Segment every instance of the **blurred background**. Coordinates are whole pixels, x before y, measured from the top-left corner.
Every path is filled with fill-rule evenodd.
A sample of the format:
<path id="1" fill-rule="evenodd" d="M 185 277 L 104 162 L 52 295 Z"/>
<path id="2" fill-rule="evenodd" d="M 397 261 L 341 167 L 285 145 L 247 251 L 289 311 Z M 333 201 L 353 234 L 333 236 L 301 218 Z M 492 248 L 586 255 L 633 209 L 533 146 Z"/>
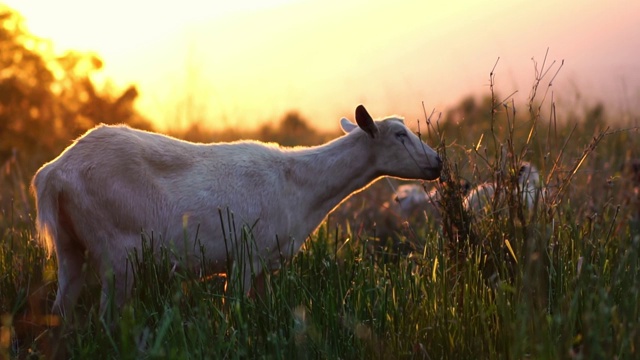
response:
<path id="1" fill-rule="evenodd" d="M 498 59 L 496 84 L 505 95 L 517 91 L 516 99 L 526 99 L 534 76 L 534 60 L 541 64 L 549 48 L 547 63 L 565 61 L 564 66 L 554 85 L 559 103 L 574 107 L 576 101 L 589 102 L 601 101 L 621 112 L 637 108 L 640 86 L 640 2 L 617 0 L 606 2 L 592 0 L 548 1 L 421 1 L 253 0 L 221 1 L 187 0 L 176 3 L 116 0 L 107 2 L 68 0 L 46 2 L 34 0 L 6 1 L 8 6 L 23 17 L 22 27 L 49 44 L 49 50 L 59 56 L 71 50 L 97 57 L 101 64 L 85 71 L 97 90 L 117 94 L 134 85 L 138 93 L 133 107 L 155 126 L 164 129 L 182 128 L 197 123 L 214 128 L 237 126 L 247 130 L 274 121 L 293 109 L 310 119 L 315 129 L 336 131 L 338 118 L 351 115 L 356 103 L 365 103 L 371 112 L 380 116 L 398 113 L 412 120 L 422 117 L 422 101 L 429 110 L 445 111 L 466 96 L 487 93 L 489 74 Z"/>

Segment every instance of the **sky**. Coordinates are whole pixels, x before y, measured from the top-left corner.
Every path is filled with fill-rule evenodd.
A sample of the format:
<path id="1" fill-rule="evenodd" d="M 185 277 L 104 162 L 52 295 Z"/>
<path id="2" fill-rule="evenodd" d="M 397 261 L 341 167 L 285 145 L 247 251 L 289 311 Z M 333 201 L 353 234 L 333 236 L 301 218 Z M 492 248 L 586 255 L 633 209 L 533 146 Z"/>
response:
<path id="1" fill-rule="evenodd" d="M 568 0 L 564 1 L 476 0 L 429 1 L 395 0 L 183 0 L 178 3 L 141 0 L 96 1 L 92 0 L 13 0 L 4 2 L 24 16 L 28 30 L 37 36 L 51 40 L 56 50 L 62 52 L 70 49 L 96 52 L 106 64 L 95 80 L 121 90 L 134 83 L 140 92 L 136 108 L 162 128 L 177 127 L 196 121 L 218 128 L 232 126 L 249 127 L 278 119 L 288 111 L 297 111 L 319 129 L 336 130 L 341 116 L 352 118 L 356 104 L 363 103 L 375 118 L 397 113 L 409 120 L 423 119 L 422 103 L 428 110 L 445 111 L 466 96 L 488 94 L 489 75 L 495 64 L 495 90 L 505 96 L 513 92 L 516 103 L 526 103 L 535 76 L 534 63 L 542 64 L 548 51 L 546 63 L 553 68 L 540 86 L 545 86 L 564 60 L 551 89 L 559 107 L 601 101 L 609 108 L 622 112 L 638 109 L 640 101 L 640 1 Z"/>

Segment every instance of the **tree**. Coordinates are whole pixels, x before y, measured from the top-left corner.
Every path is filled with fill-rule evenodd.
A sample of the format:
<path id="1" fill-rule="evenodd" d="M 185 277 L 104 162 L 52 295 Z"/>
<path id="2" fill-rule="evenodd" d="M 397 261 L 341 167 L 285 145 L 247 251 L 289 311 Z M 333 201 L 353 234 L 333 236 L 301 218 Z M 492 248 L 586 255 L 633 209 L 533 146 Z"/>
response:
<path id="1" fill-rule="evenodd" d="M 102 67 L 102 60 L 94 54 L 69 52 L 61 56 L 56 56 L 50 43 L 31 35 L 25 30 L 22 17 L 4 5 L 0 5 L 0 218 L 14 214 L 16 218 L 27 219 L 31 209 L 27 194 L 28 182 L 37 168 L 57 155 L 75 138 L 99 123 L 127 123 L 140 128 L 150 128 L 149 123 L 136 112 L 133 105 L 138 93 L 133 85 L 118 95 L 98 91 L 89 77 Z"/>
<path id="2" fill-rule="evenodd" d="M 50 42 L 38 38 L 30 33 L 24 28 L 23 19 L 20 15 L 5 6 L 0 5 L 0 161 L 9 158 L 17 151 L 20 160 L 28 159 L 26 166 L 29 176 L 42 161 L 50 159 L 68 145 L 71 140 L 99 123 L 127 123 L 144 128 L 150 128 L 148 122 L 139 115 L 132 106 L 138 91 L 132 86 L 119 95 L 115 95 L 98 91 L 89 77 L 103 66 L 102 60 L 95 54 L 68 52 L 61 56 L 56 56 Z"/>

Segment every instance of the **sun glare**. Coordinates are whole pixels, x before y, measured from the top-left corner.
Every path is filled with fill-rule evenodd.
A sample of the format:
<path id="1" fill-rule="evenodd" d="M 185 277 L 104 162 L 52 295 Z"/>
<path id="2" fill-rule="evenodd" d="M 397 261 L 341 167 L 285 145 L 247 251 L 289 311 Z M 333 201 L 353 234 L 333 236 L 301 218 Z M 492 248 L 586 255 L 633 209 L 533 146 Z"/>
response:
<path id="1" fill-rule="evenodd" d="M 9 6 L 13 7 L 26 18 L 29 29 L 34 33 L 43 37 L 53 39 L 58 47 L 65 49 L 71 48 L 111 53 L 110 49 L 131 48 L 150 42 L 156 42 L 168 36 L 178 34 L 191 24 L 214 20 L 238 13 L 255 11 L 284 5 L 296 0 L 263 0 L 213 1 L 191 0 L 183 1 L 179 4 L 147 1 L 136 1 L 118 0 L 103 2 L 72 0 L 62 0 L 46 2 L 31 0 L 8 1 Z"/>
<path id="2" fill-rule="evenodd" d="M 420 117 L 423 100 L 430 107 L 442 110 L 469 93 L 477 94 L 486 91 L 488 73 L 499 56 L 499 84 L 504 92 L 519 90 L 524 94 L 533 76 L 531 58 L 542 58 L 548 47 L 554 60 L 567 60 L 566 77 L 559 77 L 557 83 L 590 80 L 602 84 L 622 77 L 634 91 L 640 84 L 638 65 L 628 60 L 640 57 L 640 30 L 633 19 L 640 9 L 640 3 L 606 4 L 591 0 L 557 3 L 545 0 L 527 5 L 522 2 L 502 1 L 494 5 L 480 4 L 474 1 L 454 1 L 443 3 L 403 0 L 391 3 L 386 1 L 288 0 L 187 0 L 179 3 L 117 0 L 106 2 L 70 0 L 47 1 L 15 0 L 7 3 L 25 17 L 29 31 L 41 37 L 51 39 L 58 51 L 75 50 L 96 52 L 104 61 L 105 67 L 100 77 L 121 88 L 135 82 L 141 93 L 136 105 L 150 118 L 160 123 L 173 124 L 187 103 L 199 119 L 184 119 L 177 122 L 204 119 L 217 126 L 260 122 L 273 119 L 292 109 L 317 117 L 319 126 L 334 128 L 336 118 L 351 114 L 354 103 L 367 102 L 376 114 L 402 113 L 411 118 Z M 607 26 L 596 31 L 592 24 L 599 21 Z M 605 87 L 589 86 L 597 90 Z"/>

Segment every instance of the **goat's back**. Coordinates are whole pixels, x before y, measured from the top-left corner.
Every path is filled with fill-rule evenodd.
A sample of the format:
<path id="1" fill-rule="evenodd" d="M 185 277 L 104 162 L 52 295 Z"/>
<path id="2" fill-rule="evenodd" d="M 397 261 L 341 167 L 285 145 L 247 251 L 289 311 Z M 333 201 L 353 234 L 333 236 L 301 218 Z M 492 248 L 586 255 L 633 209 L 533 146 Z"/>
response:
<path id="1" fill-rule="evenodd" d="M 280 160 L 278 148 L 255 142 L 239 142 L 231 144 L 199 144 L 182 141 L 163 135 L 137 130 L 124 126 L 99 126 L 80 138 L 57 158 L 43 166 L 34 178 L 32 187 L 37 199 L 38 211 L 37 223 L 44 243 L 51 251 L 59 231 L 63 230 L 72 235 L 73 245 L 99 252 L 112 239 L 121 239 L 123 233 L 139 235 L 141 231 L 163 235 L 166 242 L 181 239 L 186 229 L 192 234 L 199 232 L 211 238 L 220 237 L 218 208 L 228 208 L 243 217 L 256 219 L 262 216 L 260 212 L 269 207 L 259 204 L 275 202 L 260 197 L 274 192 L 259 191 L 259 187 L 283 183 L 277 179 L 281 175 L 270 164 Z M 221 244 L 210 244 L 213 255 L 221 253 Z M 133 244 L 122 244 L 130 249 Z M 245 219 L 236 219 L 240 223 Z M 185 221 L 189 228 L 185 229 Z"/>

